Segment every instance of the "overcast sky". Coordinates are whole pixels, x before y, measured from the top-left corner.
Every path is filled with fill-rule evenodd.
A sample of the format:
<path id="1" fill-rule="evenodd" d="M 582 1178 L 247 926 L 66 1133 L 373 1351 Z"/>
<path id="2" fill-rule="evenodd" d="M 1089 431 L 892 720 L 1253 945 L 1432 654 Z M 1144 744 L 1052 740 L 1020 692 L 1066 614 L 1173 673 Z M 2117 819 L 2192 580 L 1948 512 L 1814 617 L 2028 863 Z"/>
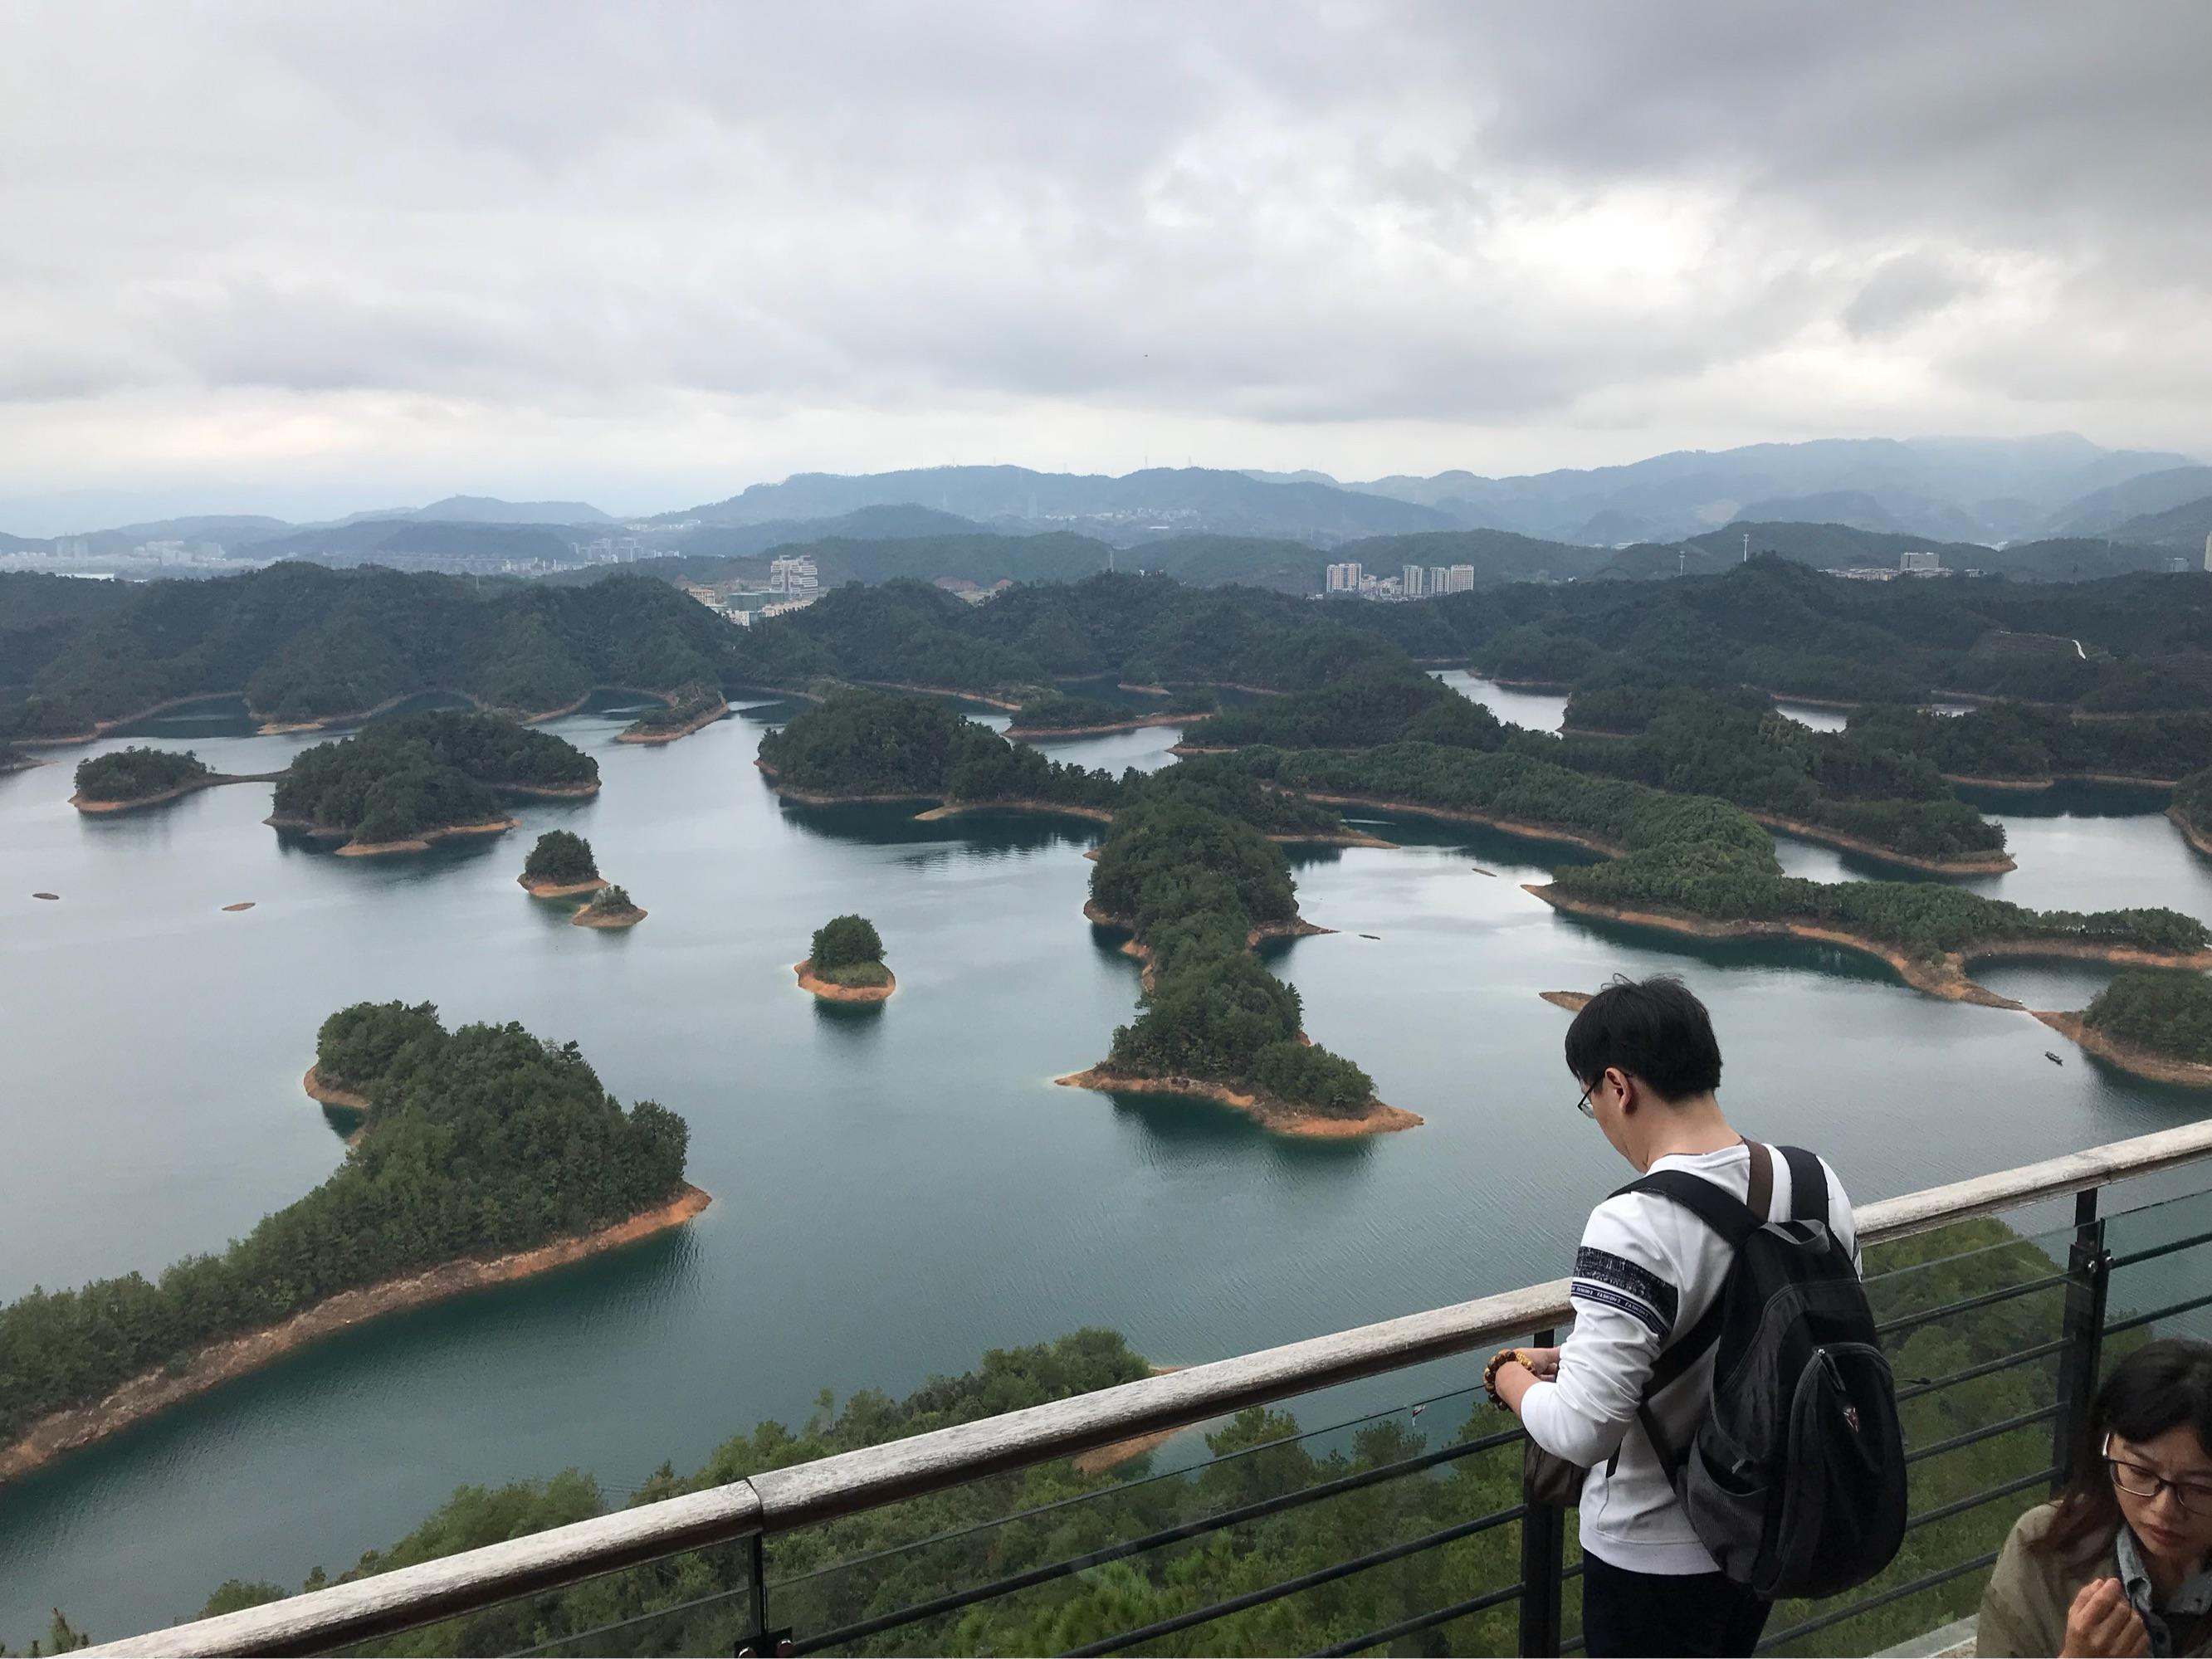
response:
<path id="1" fill-rule="evenodd" d="M 173 511 L 259 511 L 307 518 L 463 492 L 589 499 L 617 514 L 689 505 L 792 472 L 987 461 L 1108 472 L 1155 464 L 1501 474 L 1767 439 L 2075 429 L 2107 444 L 2212 452 L 2212 6 L 1249 4 L 757 5 L 107 5 L 56 0 L 0 13 L 0 527 L 33 535 Z"/>

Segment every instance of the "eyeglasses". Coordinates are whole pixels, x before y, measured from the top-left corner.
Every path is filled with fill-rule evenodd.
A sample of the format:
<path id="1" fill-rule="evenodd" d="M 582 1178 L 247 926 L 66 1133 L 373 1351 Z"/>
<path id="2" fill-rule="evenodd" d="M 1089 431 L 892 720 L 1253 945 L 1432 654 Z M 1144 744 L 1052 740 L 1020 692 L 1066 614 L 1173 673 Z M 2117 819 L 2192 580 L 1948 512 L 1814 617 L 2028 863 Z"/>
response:
<path id="1" fill-rule="evenodd" d="M 2200 1479 L 2172 1480 L 2144 1465 L 2115 1457 L 2111 1453 L 2112 1437 L 2107 1435 L 2102 1447 L 2103 1455 L 2115 1486 L 2121 1491 L 2140 1498 L 2154 1499 L 2171 1487 L 2181 1508 L 2193 1515 L 2212 1515 L 2212 1482 Z"/>
<path id="2" fill-rule="evenodd" d="M 1594 1082 L 1584 1089 L 1576 1103 L 1576 1109 L 1587 1118 L 1595 1118 L 1595 1109 L 1591 1098 L 1592 1092 L 1595 1085 Z"/>

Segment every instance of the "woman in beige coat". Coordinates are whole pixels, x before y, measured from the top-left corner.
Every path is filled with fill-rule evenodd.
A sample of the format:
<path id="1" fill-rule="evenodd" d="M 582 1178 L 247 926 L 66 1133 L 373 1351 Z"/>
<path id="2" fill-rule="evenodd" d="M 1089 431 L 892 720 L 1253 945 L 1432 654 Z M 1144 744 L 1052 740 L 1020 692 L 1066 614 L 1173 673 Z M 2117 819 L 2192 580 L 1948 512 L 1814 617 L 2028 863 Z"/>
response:
<path id="1" fill-rule="evenodd" d="M 2008 1539 L 1981 1605 L 1976 1648 L 1980 1656 L 2110 1656 L 2116 1659 L 2212 1654 L 2212 1344 L 2172 1339 L 2150 1342 L 2117 1366 L 2097 1395 L 2089 1442 L 2076 1458 L 2072 1482 L 2058 1499 L 2022 1516 Z"/>

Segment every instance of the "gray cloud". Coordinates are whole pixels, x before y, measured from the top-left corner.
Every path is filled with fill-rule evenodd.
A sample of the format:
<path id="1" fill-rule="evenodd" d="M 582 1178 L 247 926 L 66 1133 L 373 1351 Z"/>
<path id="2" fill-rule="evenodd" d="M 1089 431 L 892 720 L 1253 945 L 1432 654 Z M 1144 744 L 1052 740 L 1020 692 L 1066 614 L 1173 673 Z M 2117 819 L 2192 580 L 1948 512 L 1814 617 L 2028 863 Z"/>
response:
<path id="1" fill-rule="evenodd" d="M 2191 447 L 2212 401 L 2212 234 L 2197 210 L 2212 185 L 2212 11 L 2184 3 L 2130 8 L 1563 4 L 1522 14 L 1443 4 L 754 8 L 547 3 L 507 6 L 15 9 L 0 15 L 0 494 L 122 483 L 186 470 L 252 482 L 277 453 L 380 500 L 373 478 L 486 489 L 532 470 L 519 443 L 647 457 L 736 486 L 789 460 L 847 470 L 942 459 L 947 433 L 1008 459 L 1116 466 L 1170 434 L 1218 464 L 1293 459 L 1348 471 L 1565 464 L 1756 435 L 2084 424 L 2109 440 Z M 602 460 L 603 479 L 660 489 L 651 465 Z"/>

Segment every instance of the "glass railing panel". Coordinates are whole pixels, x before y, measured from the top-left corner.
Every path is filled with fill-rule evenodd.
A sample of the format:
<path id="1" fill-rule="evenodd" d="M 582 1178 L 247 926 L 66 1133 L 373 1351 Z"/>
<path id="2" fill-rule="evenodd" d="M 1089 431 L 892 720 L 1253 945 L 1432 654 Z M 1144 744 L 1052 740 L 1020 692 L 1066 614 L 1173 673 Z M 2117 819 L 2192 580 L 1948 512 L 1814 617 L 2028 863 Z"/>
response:
<path id="1" fill-rule="evenodd" d="M 1163 1625 L 1173 1626 L 1118 1650 L 1188 1653 L 1310 1651 L 1513 1586 L 1518 1578 L 1519 1446 L 1504 1416 L 1462 1390 L 1409 1408 L 1301 1433 L 1285 1409 L 1245 1413 L 1208 1433 L 1209 1457 L 1190 1468 L 1127 1481 L 886 1551 L 862 1552 L 827 1568 L 789 1573 L 805 1551 L 770 1549 L 770 1619 L 799 1630 L 801 1650 L 853 1653 L 1063 1651 Z"/>
<path id="2" fill-rule="evenodd" d="M 2153 1337 L 2177 1336 L 2212 1340 L 2212 1193 L 2189 1194 L 2113 1215 L 2105 1224 L 2105 1245 L 2114 1263 L 2106 1297 L 2104 1324 L 2108 1335 L 2101 1355 L 2105 1370 Z"/>

